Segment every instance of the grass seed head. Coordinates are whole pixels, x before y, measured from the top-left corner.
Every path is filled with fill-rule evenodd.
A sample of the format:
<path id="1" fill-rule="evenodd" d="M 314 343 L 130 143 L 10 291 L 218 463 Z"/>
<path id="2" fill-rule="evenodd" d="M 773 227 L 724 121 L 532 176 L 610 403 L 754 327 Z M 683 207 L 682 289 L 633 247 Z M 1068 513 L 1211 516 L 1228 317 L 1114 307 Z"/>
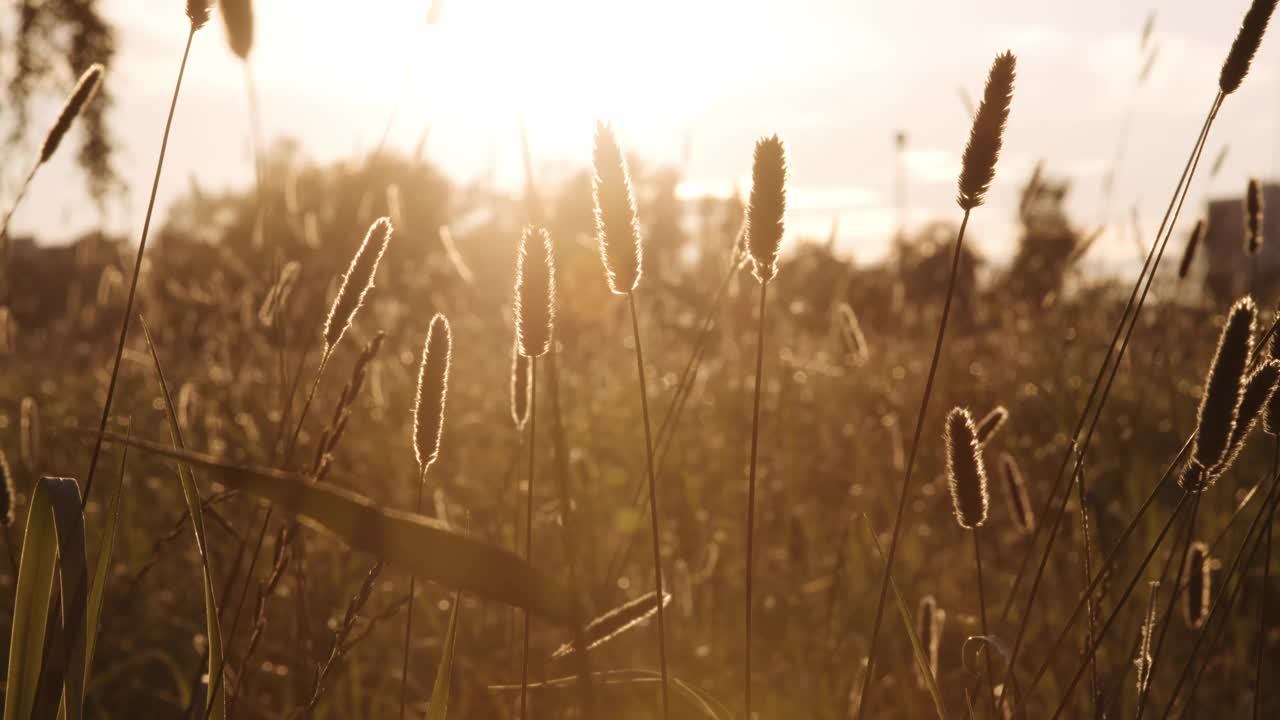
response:
<path id="1" fill-rule="evenodd" d="M 100 63 L 94 63 L 84 71 L 65 103 L 58 117 L 47 133 L 41 152 L 40 163 L 46 163 L 53 156 L 73 122 L 97 93 L 101 86 L 104 69 Z"/>
<path id="2" fill-rule="evenodd" d="M 515 325 L 519 354 L 531 357 L 542 356 L 551 350 L 555 310 L 555 296 L 556 292 L 554 252 L 550 236 L 545 229 L 530 226 L 526 228 L 520 241 L 515 284 Z"/>
<path id="3" fill-rule="evenodd" d="M 352 259 L 350 266 L 343 277 L 324 326 L 325 352 L 330 354 L 350 326 L 368 291 L 372 287 L 380 259 L 385 251 L 392 234 L 392 228 L 389 218 L 381 217 L 372 224 Z"/>
<path id="4" fill-rule="evenodd" d="M 938 657 L 940 641 L 946 616 L 945 611 L 939 608 L 935 597 L 930 594 L 921 598 L 918 608 L 917 617 L 917 635 L 927 661 L 930 673 L 936 678 L 938 671 Z M 922 688 L 927 686 L 927 680 L 917 665 L 917 678 Z"/>
<path id="5" fill-rule="evenodd" d="M 850 306 L 846 303 L 840 303 L 837 309 L 838 332 L 840 336 L 844 353 L 855 365 L 865 364 L 869 358 L 869 347 L 856 315 Z"/>
<path id="6" fill-rule="evenodd" d="M 197 30 L 204 26 L 210 18 L 212 8 L 211 5 L 211 0 L 187 0 L 186 7 L 186 14 L 190 21 L 193 30 Z"/>
<path id="7" fill-rule="evenodd" d="M 760 282 L 769 282 L 777 273 L 777 259 L 784 230 L 784 220 L 786 205 L 786 190 L 787 168 L 784 145 L 776 134 L 770 137 L 758 140 L 755 147 L 752 176 L 752 186 L 749 201 L 745 234 L 746 247 L 752 259 L 753 273 Z"/>
<path id="8" fill-rule="evenodd" d="M 1189 238 L 1179 265 L 1178 272 L 1178 278 L 1182 280 L 1186 278 L 1194 261 L 1198 247 L 1204 237 L 1206 226 L 1205 220 L 1201 219 L 1197 221 Z"/>
<path id="9" fill-rule="evenodd" d="M 977 430 L 976 437 L 977 441 L 980 446 L 985 446 L 994 434 L 1004 425 L 1008 418 L 1009 414 L 1007 409 L 1003 406 L 998 406 L 989 411 L 977 424 Z"/>
<path id="10" fill-rule="evenodd" d="M 1207 470 L 1216 467 L 1226 456 L 1235 426 L 1245 383 L 1245 374 L 1252 350 L 1257 305 L 1247 296 L 1233 304 L 1221 333 L 1217 348 L 1203 390 L 1192 457 L 1196 464 Z"/>
<path id="11" fill-rule="evenodd" d="M 1222 475 L 1232 466 L 1244 446 L 1249 434 L 1276 393 L 1277 385 L 1280 381 L 1280 361 L 1272 360 L 1259 367 L 1249 378 L 1244 387 L 1235 425 L 1233 429 L 1226 456 L 1212 471 L 1214 478 Z"/>
<path id="12" fill-rule="evenodd" d="M 1247 187 L 1246 198 L 1246 235 L 1245 250 L 1248 255 L 1252 256 L 1257 254 L 1263 242 L 1263 199 L 1260 184 L 1257 179 L 1250 179 Z"/>
<path id="13" fill-rule="evenodd" d="M 1195 629 L 1202 627 L 1208 615 L 1211 605 L 1211 576 L 1212 564 L 1207 544 L 1201 541 L 1197 541 L 1192 544 L 1188 554 L 1184 574 L 1186 581 L 1184 585 L 1183 599 L 1184 617 L 1190 628 Z"/>
<path id="14" fill-rule="evenodd" d="M 243 61 L 248 59 L 254 43 L 254 15 L 251 0 L 219 0 L 227 35 L 228 43 L 233 53 Z"/>
<path id="15" fill-rule="evenodd" d="M 642 245 L 634 197 L 626 161 L 611 126 L 598 121 L 595 135 L 593 155 L 594 172 L 593 185 L 596 226 L 600 252 L 610 290 L 616 294 L 627 294 L 636 288 L 642 272 Z"/>
<path id="16" fill-rule="evenodd" d="M 996 165 L 1002 146 L 1003 135 L 1009 114 L 1016 71 L 1016 56 L 1007 51 L 994 59 L 986 84 L 983 98 L 975 114 L 968 142 L 964 150 L 961 173 L 959 177 L 957 202 L 966 212 L 982 204 L 994 178 Z"/>
<path id="17" fill-rule="evenodd" d="M 1220 91 L 1225 95 L 1229 95 L 1239 88 L 1259 47 L 1271 16 L 1277 4 L 1277 0 L 1253 0 L 1244 18 L 1221 69 L 1219 80 Z"/>
<path id="18" fill-rule="evenodd" d="M 452 343 L 450 326 L 444 315 L 436 314 L 432 319 L 424 346 L 419 371 L 414 419 L 414 441 L 415 453 L 421 473 L 425 474 L 426 470 L 437 459 L 443 429 Z"/>
<path id="19" fill-rule="evenodd" d="M 1001 475 L 1005 482 L 1007 495 L 1009 499 L 1011 515 L 1019 531 L 1024 534 L 1028 534 L 1034 531 L 1036 527 L 1036 515 L 1026 485 L 1025 480 L 1013 456 L 1008 453 L 1003 453 L 1000 458 L 1000 469 Z"/>
<path id="20" fill-rule="evenodd" d="M 984 524 L 988 515 L 989 497 L 987 479 L 973 420 L 968 410 L 961 408 L 955 408 L 947 415 L 945 436 L 947 452 L 947 464 L 949 484 L 957 520 L 964 529 L 974 529 Z"/>

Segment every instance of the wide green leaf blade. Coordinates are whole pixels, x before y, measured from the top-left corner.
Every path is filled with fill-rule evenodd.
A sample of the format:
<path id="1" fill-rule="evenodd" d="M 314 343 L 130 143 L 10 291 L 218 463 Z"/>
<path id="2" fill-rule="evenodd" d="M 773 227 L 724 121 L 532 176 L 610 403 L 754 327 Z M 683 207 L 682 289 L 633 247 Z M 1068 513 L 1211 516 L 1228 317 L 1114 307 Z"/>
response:
<path id="1" fill-rule="evenodd" d="M 209 655 L 208 683 L 210 695 L 206 702 L 206 716 L 212 720 L 224 720 L 226 716 L 226 695 L 223 682 L 218 679 L 224 671 L 223 648 L 213 577 L 209 565 L 206 537 L 201 500 L 193 471 L 188 464 L 179 461 L 177 468 L 201 559 Z M 145 322 L 139 319 L 153 360 L 154 370 L 164 399 L 172 445 L 180 451 L 185 448 L 177 414 L 154 343 Z"/>
<path id="2" fill-rule="evenodd" d="M 573 622 L 573 598 L 557 581 L 530 566 L 514 553 L 450 528 L 439 521 L 416 514 L 378 507 L 373 501 L 350 491 L 311 482 L 303 475 L 263 467 L 230 465 L 206 454 L 172 449 L 154 442 L 107 432 L 107 439 L 213 471 L 222 483 L 272 503 L 279 510 L 296 516 L 307 525 L 333 534 L 352 547 L 383 558 L 415 576 L 478 597 L 518 607 L 567 627 Z"/>
<path id="3" fill-rule="evenodd" d="M 128 449 L 122 458 L 120 476 L 112 498 L 106 518 L 106 525 L 103 531 L 93 579 L 90 586 L 86 616 L 86 646 L 84 676 L 86 683 L 90 677 L 94 653 L 96 648 L 97 634 L 116 537 L 125 482 L 124 469 Z"/>
<path id="4" fill-rule="evenodd" d="M 53 515 L 45 484 L 38 481 L 34 486 L 29 506 L 16 589 L 10 641 L 4 720 L 26 720 L 31 716 L 36 698 L 43 653 L 56 559 L 56 534 Z"/>
<path id="5" fill-rule="evenodd" d="M 460 594 L 455 593 L 441 658 L 438 668 L 431 697 L 426 714 L 426 720 L 446 720 L 452 674 L 453 670 L 458 618 L 460 610 Z"/>
<path id="6" fill-rule="evenodd" d="M 49 681 L 63 684 L 62 708 L 67 720 L 80 720 L 83 712 L 84 677 L 80 669 L 84 666 L 85 643 L 85 614 L 88 584 L 87 559 L 82 502 L 78 484 L 74 479 L 45 477 L 41 479 L 51 506 L 58 544 L 58 558 L 61 582 L 61 607 L 63 615 L 63 657 L 67 663 L 60 668 L 62 677 L 51 677 Z"/>

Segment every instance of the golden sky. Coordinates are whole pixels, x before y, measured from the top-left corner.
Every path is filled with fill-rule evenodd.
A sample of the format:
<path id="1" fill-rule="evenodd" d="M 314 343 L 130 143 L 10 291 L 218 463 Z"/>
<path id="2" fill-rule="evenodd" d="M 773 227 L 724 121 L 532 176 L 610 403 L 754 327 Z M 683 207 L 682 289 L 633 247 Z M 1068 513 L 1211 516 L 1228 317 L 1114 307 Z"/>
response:
<path id="1" fill-rule="evenodd" d="M 514 187 L 520 175 L 518 127 L 524 117 L 539 170 L 551 180 L 587 163 L 595 119 L 613 120 L 628 148 L 652 162 L 684 164 L 687 192 L 727 192 L 749 172 L 753 141 L 776 131 L 787 141 L 792 171 L 789 237 L 823 238 L 838 217 L 840 245 L 862 259 L 879 255 L 893 227 L 894 133 L 908 133 L 907 193 L 911 222 L 954 217 L 955 176 L 969 121 L 962 95 L 979 96 L 991 57 L 1008 47 L 1019 56 L 1018 79 L 1006 145 L 989 205 L 971 225 L 979 247 L 997 259 L 1010 244 L 1015 195 L 1037 161 L 1076 181 L 1071 207 L 1081 226 L 1101 224 L 1100 177 L 1116 151 L 1125 117 L 1133 114 L 1111 220 L 1126 222 L 1133 205 L 1151 234 L 1216 86 L 1217 71 L 1248 0 L 1079 0 L 1070 3 L 1018 0 L 900 0 L 888 3 L 865 0 L 646 0 L 447 0 L 439 25 L 428 27 L 424 0 L 380 0 L 361 3 L 278 0 L 256 3 L 257 39 L 253 60 L 267 136 L 298 138 L 311 158 L 324 163 L 376 146 L 394 106 L 400 105 L 388 142 L 408 152 L 430 122 L 429 156 L 456 178 L 473 178 L 493 169 L 497 183 Z M 133 192 L 107 219 L 108 228 L 136 235 L 186 27 L 181 1 L 103 0 L 119 31 L 120 56 L 107 73 L 119 102 L 113 123 L 121 142 L 120 168 Z M 163 208 L 195 178 L 207 187 L 247 186 L 252 180 L 243 78 L 217 16 L 197 37 L 172 138 L 160 203 Z M 1272 176 L 1277 157 L 1277 81 L 1273 38 L 1264 44 L 1254 71 L 1221 113 L 1208 153 L 1230 144 L 1228 163 L 1210 188 L 1202 177 L 1190 198 L 1241 192 L 1249 175 Z M 57 218 L 67 237 L 96 223 L 72 171 L 72 153 L 63 153 L 33 189 L 29 204 L 14 222 L 19 233 Z M 1159 6 L 1151 39 L 1159 53 L 1147 85 L 1135 91 L 1141 28 L 1155 5 Z M 1129 262 L 1135 257 L 1133 238 L 1116 235 L 1099 244 L 1096 262 Z"/>

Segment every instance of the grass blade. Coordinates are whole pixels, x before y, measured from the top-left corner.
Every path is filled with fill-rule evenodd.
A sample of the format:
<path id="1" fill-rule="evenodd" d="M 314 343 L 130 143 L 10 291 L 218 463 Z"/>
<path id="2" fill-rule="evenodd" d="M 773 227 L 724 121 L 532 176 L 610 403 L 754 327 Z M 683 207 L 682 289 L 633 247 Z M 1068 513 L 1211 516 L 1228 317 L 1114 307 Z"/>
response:
<path id="1" fill-rule="evenodd" d="M 946 716 L 940 693 L 915 628 L 911 613 L 906 604 L 894 580 L 890 577 L 891 588 L 910 641 L 915 659 L 926 682 L 927 687 L 939 718 L 945 720 Z M 866 527 L 876 551 L 883 562 L 884 558 L 883 551 L 876 538 L 869 522 L 865 522 Z M 867 520 L 864 514 L 863 519 Z"/>
<path id="2" fill-rule="evenodd" d="M 460 594 L 455 592 L 453 600 L 453 605 L 446 634 L 446 638 L 436 676 L 432 694 L 426 715 L 426 720 L 447 720 L 447 712 L 452 674 L 453 670 L 457 631 L 457 625 L 460 608 Z"/>
<path id="3" fill-rule="evenodd" d="M 300 474 L 262 467 L 233 465 L 202 453 L 170 449 L 162 444 L 109 432 L 104 438 L 215 472 L 222 483 L 271 503 L 278 510 L 297 516 L 301 522 L 334 535 L 353 548 L 378 556 L 419 577 L 474 596 L 524 609 L 569 628 L 573 621 L 573 600 L 568 591 L 548 575 L 531 567 L 514 553 L 455 530 L 429 517 L 377 506 L 372 500 L 347 490 L 311 483 Z"/>
<path id="4" fill-rule="evenodd" d="M 5 720 L 23 720 L 32 714 L 37 693 L 56 558 L 56 541 L 54 521 L 45 484 L 39 481 L 34 486 L 26 523 L 12 619 L 5 701 Z"/>
<path id="5" fill-rule="evenodd" d="M 191 466 L 179 461 L 177 467 L 202 563 L 202 573 L 209 652 L 208 686 L 214 689 L 212 697 L 206 699 L 206 716 L 212 720 L 224 720 L 226 716 L 226 695 L 221 689 L 225 684 L 213 681 L 223 670 L 223 649 L 213 577 L 209 567 L 205 529 L 199 492 Z M 185 448 L 176 410 L 150 333 L 145 321 L 139 318 L 152 357 L 157 380 L 164 399 L 172 443 L 178 451 Z"/>
<path id="6" fill-rule="evenodd" d="M 84 669 L 84 677 L 87 684 L 91 672 L 93 657 L 96 646 L 98 628 L 117 531 L 125 479 L 124 471 L 127 450 L 121 460 L 120 477 L 112 497 L 110 508 L 107 514 L 107 523 L 103 531 L 93 580 L 89 590 L 85 630 L 86 646 Z"/>

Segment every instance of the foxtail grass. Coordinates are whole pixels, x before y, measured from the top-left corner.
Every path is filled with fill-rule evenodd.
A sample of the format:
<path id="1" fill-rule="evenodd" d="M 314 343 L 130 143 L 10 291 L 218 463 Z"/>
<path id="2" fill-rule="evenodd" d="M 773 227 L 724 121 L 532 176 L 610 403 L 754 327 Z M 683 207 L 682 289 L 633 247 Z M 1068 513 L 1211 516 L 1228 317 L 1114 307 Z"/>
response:
<path id="1" fill-rule="evenodd" d="M 414 513 L 421 513 L 422 499 L 430 466 L 437 460 L 443 433 L 452 347 L 452 335 L 448 320 L 441 314 L 435 314 L 430 324 L 420 360 L 413 426 L 413 445 L 419 469 L 418 485 Z M 399 711 L 399 718 L 405 718 L 407 704 L 410 645 L 417 578 L 411 574 L 410 580 L 403 649 Z"/>
<path id="2" fill-rule="evenodd" d="M 746 527 L 744 691 L 746 718 L 752 718 L 752 619 L 753 599 L 754 523 L 760 416 L 768 284 L 777 274 L 777 258 L 784 230 L 787 167 L 784 147 L 778 135 L 758 140 L 755 148 L 752 177 L 753 181 L 748 208 L 744 241 L 754 275 L 760 283 L 760 291 L 749 471 Z"/>
<path id="3" fill-rule="evenodd" d="M 526 562 L 532 563 L 536 456 L 536 426 L 537 360 L 552 350 L 555 309 L 555 262 L 552 241 L 545 229 L 530 226 L 524 230 L 518 247 L 514 294 L 516 358 L 516 374 L 520 372 L 520 356 L 527 359 L 529 447 L 527 476 L 524 555 Z M 528 675 L 530 647 L 531 616 L 525 611 L 523 621 L 523 635 L 521 669 L 520 719 L 528 719 Z M 513 387 L 518 393 L 521 378 L 513 379 Z M 519 407 L 518 398 L 512 407 Z"/>
<path id="4" fill-rule="evenodd" d="M 1247 185 L 1245 209 L 1245 225 L 1246 229 L 1245 244 L 1246 255 L 1253 256 L 1259 252 L 1263 242 L 1263 199 L 1259 181 L 1255 178 L 1251 178 Z"/>
<path id="5" fill-rule="evenodd" d="M 634 292 L 642 273 L 643 250 L 629 174 L 625 158 L 611 127 L 603 123 L 597 123 L 593 156 L 594 169 L 593 188 L 597 236 L 607 284 L 612 293 L 627 295 L 633 334 L 645 438 L 655 585 L 658 596 L 664 596 L 661 556 L 660 516 L 643 354 Z M 664 719 L 670 717 L 669 686 L 664 609 L 660 603 L 657 609 L 662 706 Z"/>
<path id="6" fill-rule="evenodd" d="M 855 720 L 861 720 L 871 705 L 875 666 L 887 595 L 895 561 L 916 459 L 936 376 L 955 290 L 965 234 L 972 210 L 981 205 L 993 181 L 1010 109 L 1016 70 L 1016 57 L 1007 51 L 996 57 L 990 70 L 983 98 L 974 117 L 958 183 L 957 202 L 964 212 L 955 242 L 947 290 L 934 348 L 918 414 L 910 452 L 907 460 L 877 602 L 860 699 Z"/>
<path id="7" fill-rule="evenodd" d="M 1068 448 L 1042 508 L 1041 517 L 1048 517 L 1056 498 L 1057 508 L 1048 526 L 1048 539 L 1040 557 L 1016 632 L 1006 671 L 1010 677 L 1015 670 L 1017 657 L 1035 599 L 1065 511 L 1070 488 L 1059 495 L 1059 489 L 1073 455 L 1080 461 L 1086 453 L 1135 327 L 1196 172 L 1216 116 L 1226 98 L 1238 89 L 1259 46 L 1267 23 L 1277 0 L 1254 0 L 1226 58 L 1219 79 L 1219 87 L 1196 139 L 1122 314 L 1073 432 L 1079 450 Z M 1036 545 L 1034 539 L 1023 558 L 1022 566 L 1026 566 Z M 1023 573 L 1020 569 L 1010 594 L 1011 602 Z M 1126 538 L 1140 516 L 1136 516 L 1123 534 Z"/>
<path id="8" fill-rule="evenodd" d="M 1192 542 L 1187 559 L 1187 565 L 1183 573 L 1187 579 L 1182 594 L 1183 617 L 1190 629 L 1199 629 L 1204 626 L 1211 602 L 1211 561 L 1208 546 L 1202 541 Z"/>
<path id="9" fill-rule="evenodd" d="M 1198 248 L 1202 241 L 1205 233 L 1206 223 L 1204 219 L 1198 220 L 1189 237 L 1182 256 L 1178 269 L 1178 276 L 1179 280 L 1183 280 L 1187 277 L 1194 262 Z"/>
<path id="10" fill-rule="evenodd" d="M 1003 406 L 997 406 L 990 411 L 976 423 L 976 441 L 979 446 L 985 446 L 990 440 L 1006 422 L 1009 416 L 1008 410 Z"/>
<path id="11" fill-rule="evenodd" d="M 953 502 L 954 513 L 960 527 L 972 532 L 977 579 L 981 631 L 984 638 L 990 638 L 987 617 L 982 565 L 980 528 L 986 523 L 989 510 L 989 497 L 988 482 L 977 428 L 969 411 L 962 408 L 954 408 L 946 417 L 945 436 L 948 483 Z M 986 666 L 986 683 L 990 688 L 991 710 L 995 708 L 995 685 L 989 647 L 982 650 Z"/>
<path id="12" fill-rule="evenodd" d="M 1036 527 L 1036 517 L 1033 505 L 1031 501 L 1024 477 L 1014 457 L 1008 453 L 1002 453 L 999 461 L 1000 473 L 1005 485 L 1005 490 L 1009 503 L 1010 515 L 1019 532 L 1030 535 Z"/>

